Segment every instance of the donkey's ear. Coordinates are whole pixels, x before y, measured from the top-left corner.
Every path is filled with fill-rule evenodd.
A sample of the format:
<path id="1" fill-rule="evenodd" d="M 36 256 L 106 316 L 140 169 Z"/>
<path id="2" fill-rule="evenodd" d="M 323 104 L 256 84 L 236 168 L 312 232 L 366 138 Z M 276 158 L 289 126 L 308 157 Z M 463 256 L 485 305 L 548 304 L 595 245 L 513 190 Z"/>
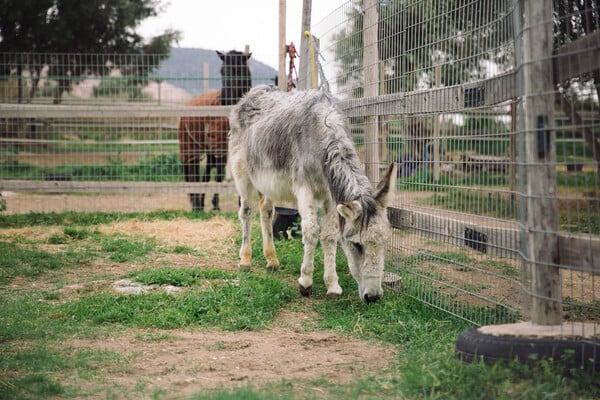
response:
<path id="1" fill-rule="evenodd" d="M 382 206 L 386 207 L 388 200 L 388 194 L 394 192 L 396 185 L 397 170 L 397 166 L 395 162 L 392 162 L 389 167 L 385 175 L 381 180 L 377 186 L 375 190 L 375 198 Z"/>
<path id="2" fill-rule="evenodd" d="M 219 58 L 223 61 L 224 61 L 225 54 L 217 50 L 216 52 Z"/>
<path id="3" fill-rule="evenodd" d="M 336 208 L 339 214 L 347 220 L 351 222 L 354 221 L 362 215 L 363 210 L 361 204 L 357 201 L 353 201 L 349 202 L 344 202 L 337 205 Z"/>

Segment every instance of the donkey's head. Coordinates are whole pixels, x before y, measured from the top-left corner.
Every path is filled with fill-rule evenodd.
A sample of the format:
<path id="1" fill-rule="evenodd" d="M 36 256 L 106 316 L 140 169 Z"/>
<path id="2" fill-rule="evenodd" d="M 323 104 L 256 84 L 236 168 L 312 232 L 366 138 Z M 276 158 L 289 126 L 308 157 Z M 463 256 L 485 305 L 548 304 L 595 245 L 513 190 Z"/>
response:
<path id="1" fill-rule="evenodd" d="M 251 53 L 247 54 L 233 50 L 227 53 L 217 52 L 217 54 L 222 61 L 221 72 L 222 85 L 221 94 L 221 105 L 235 105 L 246 92 L 250 90 L 251 86 L 251 76 L 250 69 L 248 65 L 248 61 L 251 57 Z"/>
<path id="2" fill-rule="evenodd" d="M 395 187 L 396 173 L 396 165 L 392 162 L 386 174 L 378 185 L 372 198 L 365 196 L 356 200 L 342 203 L 337 205 L 337 210 L 341 217 L 340 222 L 341 244 L 347 258 L 351 274 L 357 282 L 359 287 L 359 297 L 366 302 L 375 302 L 383 295 L 382 282 L 384 271 L 384 258 L 385 248 L 391 234 L 390 225 L 387 216 L 388 193 L 393 192 Z"/>

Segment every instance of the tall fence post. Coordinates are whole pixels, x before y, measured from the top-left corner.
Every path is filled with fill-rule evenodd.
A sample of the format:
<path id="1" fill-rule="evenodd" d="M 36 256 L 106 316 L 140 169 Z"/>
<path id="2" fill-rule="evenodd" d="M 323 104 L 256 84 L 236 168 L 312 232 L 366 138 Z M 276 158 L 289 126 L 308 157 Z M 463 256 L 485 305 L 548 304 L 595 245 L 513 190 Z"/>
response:
<path id="1" fill-rule="evenodd" d="M 309 37 L 304 33 L 310 32 L 311 20 L 312 0 L 303 0 L 302 19 L 300 50 L 299 71 L 297 85 L 298 89 L 305 90 L 310 88 L 309 70 L 310 54 L 309 45 L 310 41 Z"/>
<path id="2" fill-rule="evenodd" d="M 378 49 L 378 0 L 365 0 L 364 5 L 363 36 L 364 53 L 363 58 L 364 86 L 364 97 L 376 97 L 379 93 L 379 72 Z M 378 143 L 379 135 L 379 117 L 376 115 L 367 116 L 366 123 L 365 152 L 365 171 L 368 178 L 373 182 L 379 182 L 379 147 Z"/>
<path id="3" fill-rule="evenodd" d="M 279 88 L 283 91 L 287 91 L 287 83 L 285 69 L 286 53 L 286 0 L 279 0 L 279 22 L 278 29 L 279 27 L 278 56 L 278 84 Z"/>
<path id="4" fill-rule="evenodd" d="M 524 181 L 526 215 L 524 219 L 523 239 L 527 268 L 531 270 L 531 322 L 538 325 L 560 325 L 562 311 L 560 271 L 557 265 L 558 255 L 557 237 L 558 225 L 558 212 L 555 163 L 555 134 L 552 130 L 554 103 L 554 91 L 552 67 L 553 33 L 553 0 L 521 1 L 523 7 L 522 54 L 522 103 L 524 120 L 520 127 L 524 148 Z"/>

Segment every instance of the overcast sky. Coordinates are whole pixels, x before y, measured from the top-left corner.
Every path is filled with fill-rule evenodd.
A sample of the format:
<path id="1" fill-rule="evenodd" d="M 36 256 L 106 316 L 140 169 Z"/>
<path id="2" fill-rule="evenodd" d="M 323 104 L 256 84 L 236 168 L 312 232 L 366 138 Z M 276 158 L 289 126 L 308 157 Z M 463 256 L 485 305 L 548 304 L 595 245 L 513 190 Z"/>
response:
<path id="1" fill-rule="evenodd" d="M 277 69 L 278 62 L 279 0 L 164 0 L 165 10 L 157 17 L 148 19 L 140 26 L 139 33 L 147 37 L 155 36 L 169 27 L 183 32 L 179 47 L 186 47 L 212 49 L 224 51 L 235 50 L 243 51 L 245 44 L 249 45 L 254 58 Z M 286 43 L 294 42 L 298 51 L 300 51 L 300 38 L 303 0 L 286 0 Z M 317 23 L 347 1 L 345 0 L 312 0 L 312 24 Z"/>

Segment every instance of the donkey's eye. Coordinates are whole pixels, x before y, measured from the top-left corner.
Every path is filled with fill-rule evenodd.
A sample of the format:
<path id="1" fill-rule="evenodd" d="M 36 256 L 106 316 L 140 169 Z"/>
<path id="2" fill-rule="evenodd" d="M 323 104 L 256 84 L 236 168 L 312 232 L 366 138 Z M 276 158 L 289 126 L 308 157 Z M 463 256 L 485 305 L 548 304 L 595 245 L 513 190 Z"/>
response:
<path id="1" fill-rule="evenodd" d="M 352 244 L 355 250 L 356 251 L 361 254 L 363 253 L 363 247 L 360 243 L 352 242 Z"/>

